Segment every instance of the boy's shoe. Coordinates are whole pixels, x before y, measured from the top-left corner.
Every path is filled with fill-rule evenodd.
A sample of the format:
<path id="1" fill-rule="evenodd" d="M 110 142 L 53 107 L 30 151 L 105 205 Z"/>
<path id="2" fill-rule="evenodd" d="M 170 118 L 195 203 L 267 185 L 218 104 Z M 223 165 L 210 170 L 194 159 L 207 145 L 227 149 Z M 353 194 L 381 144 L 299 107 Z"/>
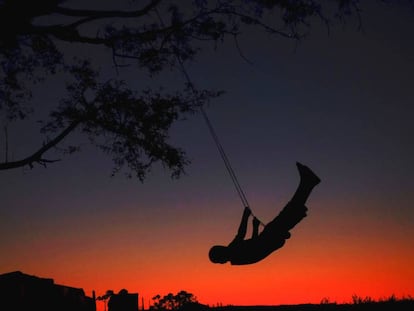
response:
<path id="1" fill-rule="evenodd" d="M 298 162 L 296 162 L 297 167 L 299 171 L 300 177 L 303 182 L 311 184 L 314 186 L 315 186 L 321 182 L 320 178 L 309 168 L 306 166 Z"/>

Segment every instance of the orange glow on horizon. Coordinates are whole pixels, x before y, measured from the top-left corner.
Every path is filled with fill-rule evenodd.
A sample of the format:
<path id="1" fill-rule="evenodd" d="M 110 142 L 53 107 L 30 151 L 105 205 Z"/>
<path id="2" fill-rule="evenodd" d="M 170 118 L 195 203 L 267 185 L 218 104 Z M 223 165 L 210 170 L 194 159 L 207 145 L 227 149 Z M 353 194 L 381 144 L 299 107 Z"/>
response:
<path id="1" fill-rule="evenodd" d="M 200 303 L 211 305 L 270 305 L 312 303 L 319 303 L 325 298 L 332 302 L 352 302 L 352 295 L 381 299 L 394 295 L 398 297 L 414 296 L 414 269 L 412 265 L 414 258 L 414 250 L 409 247 L 412 234 L 399 230 L 398 224 L 384 220 L 380 223 L 362 213 L 355 219 L 352 213 L 339 217 L 330 212 L 327 202 L 312 202 L 310 213 L 304 221 L 292 230 L 292 236 L 285 246 L 261 262 L 248 266 L 219 265 L 210 263 L 207 257 L 208 249 L 218 240 L 227 240 L 234 232 L 227 219 L 212 221 L 207 217 L 200 220 L 196 232 L 191 222 L 176 220 L 173 237 L 183 236 L 172 243 L 165 243 L 171 231 L 153 227 L 154 236 L 144 236 L 139 239 L 126 219 L 122 227 L 108 227 L 108 233 L 95 237 L 94 229 L 80 247 L 78 241 L 82 240 L 75 232 L 64 244 L 64 249 L 59 242 L 60 236 L 48 237 L 48 243 L 41 240 L 34 245 L 43 257 L 36 260 L 26 257 L 24 268 L 2 265 L 1 270 L 5 272 L 20 270 L 24 273 L 55 279 L 55 283 L 84 289 L 86 296 L 92 296 L 93 289 L 98 297 L 111 289 L 116 293 L 123 289 L 139 294 L 139 306 L 148 308 L 152 297 L 185 290 L 195 295 Z M 123 229 L 127 238 L 121 243 L 111 237 L 112 231 Z M 97 301 L 98 311 L 104 310 L 103 301 Z M 26 253 L 26 248 L 19 248 L 16 252 Z M 193 230 L 191 235 L 183 234 Z M 238 221 L 231 220 L 232 225 Z"/>

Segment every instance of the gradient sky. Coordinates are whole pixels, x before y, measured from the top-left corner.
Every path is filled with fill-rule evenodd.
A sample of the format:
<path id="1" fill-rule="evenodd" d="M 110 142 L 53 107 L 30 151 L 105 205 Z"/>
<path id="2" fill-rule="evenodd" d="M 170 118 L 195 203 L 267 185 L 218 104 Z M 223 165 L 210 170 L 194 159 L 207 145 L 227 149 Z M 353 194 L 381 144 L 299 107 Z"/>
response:
<path id="1" fill-rule="evenodd" d="M 353 295 L 376 298 L 414 295 L 414 159 L 414 39 L 414 11 L 410 6 L 390 7 L 379 5 L 362 12 L 364 32 L 358 32 L 355 22 L 333 28 L 329 36 L 324 26 L 315 25 L 311 36 L 298 45 L 262 34 L 248 33 L 240 43 L 243 53 L 253 64 L 245 62 L 231 42 L 216 51 L 207 51 L 188 69 L 196 85 L 226 90 L 226 94 L 211 103 L 207 111 L 255 214 L 264 222 L 270 221 L 291 197 L 299 180 L 294 162 L 299 161 L 311 167 L 322 179 L 308 201 L 308 217 L 291 231 L 292 237 L 284 247 L 257 264 L 246 266 L 213 265 L 206 256 L 212 244 L 226 244 L 234 237 L 243 207 L 201 115 L 195 115 L 173 127 L 171 139 L 186 150 L 192 162 L 180 180 L 170 180 L 168 172 L 157 166 L 144 183 L 119 176 L 110 178 L 111 161 L 104 155 L 85 144 L 82 151 L 46 168 L 20 169 L 0 172 L 0 274 L 17 270 L 28 274 L 52 278 L 59 284 L 84 288 L 87 295 L 103 295 L 107 290 L 137 292 L 144 298 L 146 308 L 153 295 L 185 290 L 194 294 L 201 303 L 246 305 L 318 303 L 324 298 L 339 302 L 350 301 Z M 13 157 L 18 158 L 39 144 L 28 125 L 21 129 L 16 125 L 8 129 L 15 139 L 8 147 Z M 58 96 L 50 86 L 39 93 L 39 103 L 54 102 Z M 0 151 L 4 151 L 4 140 L 0 140 Z"/>

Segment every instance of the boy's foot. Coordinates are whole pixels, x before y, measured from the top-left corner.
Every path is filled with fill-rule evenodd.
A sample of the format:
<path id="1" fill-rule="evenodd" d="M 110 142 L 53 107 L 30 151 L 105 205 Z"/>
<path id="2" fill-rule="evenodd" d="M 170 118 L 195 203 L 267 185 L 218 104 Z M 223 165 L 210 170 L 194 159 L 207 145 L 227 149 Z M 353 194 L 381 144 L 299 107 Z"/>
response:
<path id="1" fill-rule="evenodd" d="M 321 182 L 320 178 L 310 169 L 306 166 L 298 162 L 296 162 L 297 168 L 298 168 L 301 180 L 306 183 L 309 183 L 315 186 Z"/>

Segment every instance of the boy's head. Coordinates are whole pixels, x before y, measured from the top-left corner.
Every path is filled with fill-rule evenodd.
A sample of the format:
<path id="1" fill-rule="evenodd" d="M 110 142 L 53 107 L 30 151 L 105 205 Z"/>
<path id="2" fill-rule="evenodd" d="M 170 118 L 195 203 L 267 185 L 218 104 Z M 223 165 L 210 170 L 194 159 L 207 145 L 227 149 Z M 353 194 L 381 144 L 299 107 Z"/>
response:
<path id="1" fill-rule="evenodd" d="M 209 252 L 209 256 L 210 260 L 214 263 L 219 263 L 223 264 L 227 262 L 229 260 L 228 257 L 228 249 L 226 246 L 216 245 L 211 248 Z"/>

